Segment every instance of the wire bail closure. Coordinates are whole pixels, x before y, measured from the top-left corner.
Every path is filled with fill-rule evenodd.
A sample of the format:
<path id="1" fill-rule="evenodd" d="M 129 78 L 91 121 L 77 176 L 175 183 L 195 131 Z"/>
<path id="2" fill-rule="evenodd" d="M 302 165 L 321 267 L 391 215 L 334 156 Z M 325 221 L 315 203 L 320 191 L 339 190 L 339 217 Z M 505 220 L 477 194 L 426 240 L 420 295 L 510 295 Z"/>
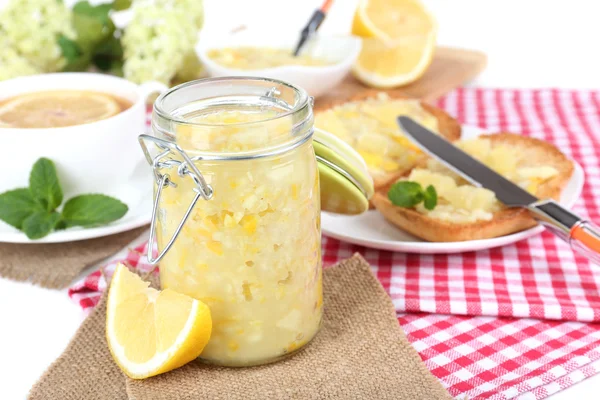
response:
<path id="1" fill-rule="evenodd" d="M 141 134 L 138 139 L 148 163 L 152 166 L 155 179 L 157 186 L 157 191 L 153 206 L 152 213 L 150 231 L 150 235 L 147 248 L 147 256 L 148 262 L 152 265 L 158 264 L 172 246 L 180 233 L 185 223 L 199 199 L 210 200 L 213 196 L 213 189 L 207 182 L 192 160 L 180 146 L 173 142 L 162 139 L 146 134 Z M 195 186 L 192 190 L 196 193 L 194 197 L 172 236 L 162 251 L 161 250 L 156 258 L 153 257 L 153 246 L 156 235 L 156 224 L 158 213 L 159 202 L 163 189 L 169 186 L 177 188 L 177 184 L 171 180 L 168 173 L 161 173 L 161 169 L 169 169 L 176 167 L 177 173 L 180 177 L 189 176 L 194 182 Z M 154 158 L 146 144 L 146 141 L 150 141 L 161 151 Z M 183 158 L 183 162 L 166 157 L 173 153 L 179 155 Z"/>

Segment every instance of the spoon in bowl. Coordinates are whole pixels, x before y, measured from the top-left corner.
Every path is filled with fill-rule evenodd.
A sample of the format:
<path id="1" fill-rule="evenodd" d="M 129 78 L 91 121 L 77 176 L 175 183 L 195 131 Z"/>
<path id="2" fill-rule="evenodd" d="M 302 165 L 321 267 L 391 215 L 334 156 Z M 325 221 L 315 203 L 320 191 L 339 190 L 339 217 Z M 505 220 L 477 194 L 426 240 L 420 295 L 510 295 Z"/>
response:
<path id="1" fill-rule="evenodd" d="M 304 45 L 308 40 L 318 29 L 322 23 L 325 18 L 327 13 L 333 2 L 333 0 L 324 0 L 324 2 L 320 8 L 315 10 L 311 17 L 309 21 L 306 25 L 301 32 L 300 38 L 295 48 L 294 52 L 294 56 L 298 56 L 301 50 Z"/>

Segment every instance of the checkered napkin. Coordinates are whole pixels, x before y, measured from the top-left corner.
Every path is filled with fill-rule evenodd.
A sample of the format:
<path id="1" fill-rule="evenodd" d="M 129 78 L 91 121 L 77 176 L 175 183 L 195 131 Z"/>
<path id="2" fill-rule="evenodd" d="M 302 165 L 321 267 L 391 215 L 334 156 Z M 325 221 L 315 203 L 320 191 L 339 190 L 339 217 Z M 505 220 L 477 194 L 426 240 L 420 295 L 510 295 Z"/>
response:
<path id="1" fill-rule="evenodd" d="M 542 399 L 600 371 L 600 267 L 594 267 L 583 258 L 572 253 L 569 247 L 547 232 L 530 239 L 496 249 L 449 255 L 418 255 L 386 252 L 350 245 L 331 238 L 323 238 L 323 255 L 326 266 L 348 257 L 357 251 L 363 254 L 392 298 L 397 310 L 400 324 L 430 370 L 457 399 Z M 443 98 L 438 105 L 466 124 L 482 126 L 491 132 L 502 130 L 521 133 L 550 141 L 581 164 L 586 174 L 586 186 L 573 211 L 600 222 L 600 91 L 460 89 Z M 86 310 L 94 306 L 106 284 L 103 275 L 97 271 L 75 285 L 69 295 Z M 150 268 L 143 261 L 144 245 L 131 250 L 125 261 L 140 268 Z M 115 267 L 113 263 L 104 270 L 109 276 Z"/>

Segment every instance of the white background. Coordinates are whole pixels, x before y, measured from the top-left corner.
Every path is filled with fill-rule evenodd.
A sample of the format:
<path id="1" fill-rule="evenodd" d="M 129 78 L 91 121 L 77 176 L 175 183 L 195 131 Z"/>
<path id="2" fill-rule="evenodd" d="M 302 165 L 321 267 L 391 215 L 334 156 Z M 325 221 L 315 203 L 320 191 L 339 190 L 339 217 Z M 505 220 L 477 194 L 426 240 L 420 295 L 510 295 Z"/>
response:
<path id="1" fill-rule="evenodd" d="M 593 0 L 571 0 L 567 2 L 552 0 L 424 0 L 439 22 L 439 44 L 476 49 L 486 52 L 489 58 L 487 70 L 472 85 L 492 87 L 537 87 L 600 88 L 600 61 L 598 41 L 600 37 L 600 3 Z M 5 400 L 24 399 L 29 389 L 45 369 L 63 350 L 84 317 L 79 307 L 71 302 L 65 291 L 48 290 L 0 279 L 0 386 Z M 242 24 L 252 26 L 257 24 L 272 27 L 275 35 L 279 29 L 299 29 L 321 0 L 205 0 L 207 18 L 203 38 L 210 41 L 210 36 Z M 348 31 L 357 0 L 336 0 L 322 29 L 323 33 L 339 33 Z M 600 374 L 556 395 L 551 400 L 576 399 L 580 400 L 597 399 L 600 391 Z M 7 0 L 0 0 L 0 6 Z"/>

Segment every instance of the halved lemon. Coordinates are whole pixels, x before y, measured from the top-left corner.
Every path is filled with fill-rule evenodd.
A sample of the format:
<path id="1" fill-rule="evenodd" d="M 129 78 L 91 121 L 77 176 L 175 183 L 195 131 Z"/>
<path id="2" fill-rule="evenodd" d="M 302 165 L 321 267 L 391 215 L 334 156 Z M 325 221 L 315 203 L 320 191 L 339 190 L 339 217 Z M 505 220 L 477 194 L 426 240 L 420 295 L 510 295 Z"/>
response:
<path id="1" fill-rule="evenodd" d="M 122 109 L 116 98 L 107 94 L 87 91 L 67 90 L 30 93 L 16 96 L 4 102 L 0 102 L 0 126 L 6 126 L 20 128 L 46 128 L 70 126 L 83 124 L 105 119 L 119 113 Z"/>
<path id="2" fill-rule="evenodd" d="M 159 291 L 149 287 L 149 283 L 144 281 L 137 275 L 131 272 L 123 265 L 119 264 L 114 273 L 108 294 L 106 335 L 109 348 L 114 360 L 127 376 L 134 379 L 141 379 L 157 375 L 177 368 L 193 360 L 199 356 L 211 337 L 212 321 L 210 311 L 207 305 L 197 300 L 169 289 Z"/>
<path id="3" fill-rule="evenodd" d="M 353 34 L 364 37 L 361 53 L 352 69 L 357 78 L 367 85 L 379 88 L 387 88 L 404 85 L 412 82 L 422 76 L 431 62 L 435 50 L 437 27 L 435 20 L 418 0 L 361 0 L 353 21 Z"/>

